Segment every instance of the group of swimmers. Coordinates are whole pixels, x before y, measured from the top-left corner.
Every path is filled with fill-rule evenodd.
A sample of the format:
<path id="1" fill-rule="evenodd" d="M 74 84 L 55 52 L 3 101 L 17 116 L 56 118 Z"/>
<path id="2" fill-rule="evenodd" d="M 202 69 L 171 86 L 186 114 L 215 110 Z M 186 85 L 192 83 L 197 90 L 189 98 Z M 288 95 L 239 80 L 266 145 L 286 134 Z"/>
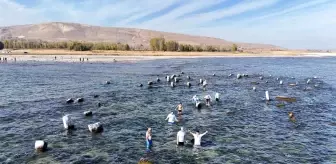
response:
<path id="1" fill-rule="evenodd" d="M 201 146 L 201 139 L 204 135 L 208 133 L 208 131 L 205 131 L 207 132 L 201 134 L 197 129 L 195 133 L 194 133 L 188 130 L 188 131 L 194 138 L 194 146 L 197 147 Z M 185 132 L 183 127 L 181 127 L 181 130 L 177 133 L 176 144 L 179 146 L 184 146 L 185 142 L 185 140 L 186 132 Z M 150 151 L 152 146 L 152 129 L 150 128 L 148 128 L 146 134 L 146 147 L 147 151 Z"/>
<path id="2" fill-rule="evenodd" d="M 80 62 L 84 62 L 85 60 L 85 58 L 80 58 Z M 87 58 L 86 60 L 88 61 L 90 59 Z M 56 60 L 56 57 L 55 58 Z"/>
<path id="3" fill-rule="evenodd" d="M 188 131 L 194 138 L 194 146 L 201 146 L 201 140 L 202 136 L 203 136 L 209 132 L 207 131 L 201 135 L 197 129 L 195 133 L 190 132 L 192 131 Z M 183 127 L 181 127 L 181 129 L 177 134 L 176 144 L 179 146 L 183 146 L 184 144 L 186 132 L 185 132 Z M 146 147 L 147 151 L 150 151 L 152 146 L 152 129 L 150 128 L 149 127 L 146 133 Z M 170 112 L 172 113 L 169 113 L 165 120 L 169 121 L 168 122 L 168 124 L 176 124 L 174 123 L 179 121 L 178 120 L 175 115 L 174 112 Z M 175 109 L 176 110 L 177 110 L 178 115 L 181 115 L 183 111 L 183 108 L 182 103 L 179 103 Z M 204 98 L 207 106 L 210 106 L 211 99 L 212 99 L 210 95 L 206 95 Z M 198 95 L 194 95 L 192 99 L 196 104 L 199 104 L 200 102 Z M 219 93 L 216 93 L 215 96 L 216 101 L 219 101 Z"/>
<path id="4" fill-rule="evenodd" d="M 7 61 L 7 57 L 6 59 L 4 56 L 2 60 L 0 56 L 0 61 L 2 61 L 6 62 Z"/>
<path id="5" fill-rule="evenodd" d="M 210 101 L 211 103 L 212 97 L 210 95 L 206 95 L 204 98 L 206 103 L 206 106 L 210 106 Z M 199 95 L 194 95 L 192 99 L 194 103 L 195 101 L 196 105 L 197 107 L 198 105 L 197 104 L 201 103 L 200 102 L 200 100 L 198 96 Z M 219 93 L 216 93 L 215 96 L 215 100 L 218 101 L 219 101 Z"/>

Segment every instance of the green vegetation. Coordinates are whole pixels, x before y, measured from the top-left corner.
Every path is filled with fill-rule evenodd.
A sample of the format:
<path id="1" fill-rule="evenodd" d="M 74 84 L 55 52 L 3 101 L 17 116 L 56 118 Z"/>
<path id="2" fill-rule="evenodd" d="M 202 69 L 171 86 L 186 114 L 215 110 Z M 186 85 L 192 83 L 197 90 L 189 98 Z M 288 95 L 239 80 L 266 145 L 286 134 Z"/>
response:
<path id="1" fill-rule="evenodd" d="M 4 45 L 0 40 L 0 50 L 4 49 Z"/>
<path id="2" fill-rule="evenodd" d="M 179 47 L 178 51 L 183 52 L 189 52 L 194 51 L 194 47 L 192 45 L 186 44 L 180 44 Z"/>
<path id="3" fill-rule="evenodd" d="M 18 39 L 14 40 L 4 40 L 2 46 L 0 41 L 0 49 L 3 47 L 7 49 L 58 49 L 78 51 L 104 50 L 118 50 L 122 51 L 139 50 L 147 50 L 142 44 L 137 46 L 131 47 L 127 44 L 118 43 L 102 42 L 92 42 L 70 41 L 66 41 L 50 42 L 38 40 L 33 40 Z M 238 46 L 235 44 L 232 45 L 232 47 L 224 47 L 209 45 L 200 45 L 182 44 L 175 41 L 167 41 L 163 38 L 152 38 L 149 43 L 150 50 L 155 51 L 161 51 L 184 52 L 231 52 L 229 51 L 235 52 L 238 50 Z"/>
<path id="4" fill-rule="evenodd" d="M 228 52 L 232 50 L 234 48 L 228 47 L 223 47 L 208 45 L 203 46 L 199 45 L 181 44 L 176 41 L 165 41 L 165 39 L 163 38 L 152 38 L 150 41 L 150 49 L 153 51 L 170 51 L 189 52 L 204 52 L 202 51 L 211 52 Z M 232 45 L 235 46 L 235 51 L 239 50 L 238 49 L 236 44 Z"/>
<path id="5" fill-rule="evenodd" d="M 127 44 L 116 43 L 100 42 L 87 42 L 69 41 L 53 42 L 39 41 L 33 40 L 35 41 L 29 40 L 5 40 L 4 43 L 4 47 L 7 49 L 64 49 L 76 51 L 80 51 L 101 50 L 118 50 L 127 51 L 131 49 L 129 45 Z"/>
<path id="6" fill-rule="evenodd" d="M 238 46 L 235 44 L 233 44 L 232 47 L 232 52 L 236 52 L 238 50 Z"/>
<path id="7" fill-rule="evenodd" d="M 152 38 L 150 41 L 150 48 L 154 51 L 166 51 L 166 46 L 165 39 L 163 38 Z"/>
<path id="8" fill-rule="evenodd" d="M 178 51 L 179 49 L 179 43 L 175 41 L 169 41 L 165 43 L 166 45 L 166 50 L 169 51 Z"/>

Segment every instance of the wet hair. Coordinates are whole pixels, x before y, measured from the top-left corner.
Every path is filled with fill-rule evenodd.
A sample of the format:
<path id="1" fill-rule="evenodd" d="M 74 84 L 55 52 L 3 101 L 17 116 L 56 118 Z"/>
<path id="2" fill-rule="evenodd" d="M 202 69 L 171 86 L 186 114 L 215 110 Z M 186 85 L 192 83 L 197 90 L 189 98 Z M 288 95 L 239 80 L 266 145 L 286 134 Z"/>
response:
<path id="1" fill-rule="evenodd" d="M 196 130 L 197 133 L 199 133 L 199 130 Z"/>

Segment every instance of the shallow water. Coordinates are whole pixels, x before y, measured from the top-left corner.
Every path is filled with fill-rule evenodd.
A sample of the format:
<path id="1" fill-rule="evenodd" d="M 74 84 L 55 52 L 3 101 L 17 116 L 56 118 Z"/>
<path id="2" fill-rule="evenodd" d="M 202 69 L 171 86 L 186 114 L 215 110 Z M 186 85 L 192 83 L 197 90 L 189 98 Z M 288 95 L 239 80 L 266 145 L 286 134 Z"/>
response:
<path id="1" fill-rule="evenodd" d="M 336 131 L 335 121 L 336 105 L 335 98 L 336 76 L 336 58 L 224 58 L 222 59 L 189 59 L 146 61 L 135 63 L 97 63 L 93 64 L 83 63 L 47 63 L 37 62 L 0 64 L 1 89 L 0 102 L 0 163 L 135 163 L 141 158 L 147 158 L 157 163 L 336 163 Z M 183 149 L 175 146 L 176 134 L 181 125 L 190 130 L 210 131 L 202 138 L 203 148 L 193 149 L 190 141 Z M 213 97 L 215 92 L 219 92 L 221 96 L 220 102 L 213 102 L 211 107 L 204 107 L 200 110 L 195 109 L 191 99 L 194 94 L 204 95 L 210 93 Z M 264 96 L 265 90 L 270 90 L 271 99 L 278 95 L 297 97 L 297 102 L 287 103 L 281 108 L 276 107 L 278 101 L 271 101 L 269 105 L 265 105 Z M 183 103 L 185 110 L 180 122 L 176 125 L 168 125 L 164 119 L 175 107 L 179 102 Z M 68 133 L 62 128 L 62 114 L 72 114 L 77 129 Z M 176 88 L 171 89 L 163 77 L 173 74 L 178 74 L 182 71 L 185 72 Z M 151 153 L 145 153 L 145 134 L 147 126 L 153 128 L 153 148 Z M 88 132 L 87 125 L 98 121 L 104 125 L 104 133 L 95 135 Z M 43 153 L 34 152 L 34 141 L 39 139 L 47 141 L 49 150 Z M 70 98 L 84 97 L 84 103 L 66 104 L 64 100 Z M 208 87 L 204 92 L 197 84 L 199 78 L 207 79 Z M 162 80 L 149 89 L 146 84 L 148 80 L 155 80 L 158 75 Z M 297 119 L 296 123 L 289 122 L 287 114 L 289 111 L 293 111 Z M 189 88 L 185 86 L 187 75 L 191 76 L 193 86 Z M 87 110 L 92 110 L 94 114 L 90 117 L 84 117 L 82 113 Z M 244 73 L 250 76 L 237 80 L 236 73 Z M 299 82 L 298 86 L 292 87 L 287 84 Z M 284 81 L 284 85 L 280 85 L 276 78 Z M 312 79 L 311 84 L 305 84 L 308 78 Z M 103 83 L 108 80 L 112 82 L 109 86 Z M 313 90 L 303 91 L 308 86 Z M 252 91 L 253 85 L 257 88 L 256 92 Z M 141 83 L 145 85 L 141 88 L 137 85 Z M 264 76 L 263 80 L 259 79 L 260 74 Z M 187 141 L 192 139 L 188 134 Z M 103 106 L 97 107 L 98 102 Z M 260 84 L 251 84 L 256 81 Z M 96 94 L 101 96 L 93 98 Z M 228 77 L 230 73 L 235 75 Z"/>

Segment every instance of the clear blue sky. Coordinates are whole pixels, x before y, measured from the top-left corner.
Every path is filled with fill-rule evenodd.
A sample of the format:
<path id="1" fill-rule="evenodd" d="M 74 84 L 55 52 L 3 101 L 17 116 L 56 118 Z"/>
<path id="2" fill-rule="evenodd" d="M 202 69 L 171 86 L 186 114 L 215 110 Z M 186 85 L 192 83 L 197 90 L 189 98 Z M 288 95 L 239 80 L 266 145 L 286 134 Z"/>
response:
<path id="1" fill-rule="evenodd" d="M 267 43 L 289 48 L 333 49 L 336 49 L 336 0 L 0 0 L 0 26 L 41 23 L 46 22 L 73 22 L 93 25 L 108 26 L 129 27 L 140 28 L 197 35 L 216 37 L 232 41 L 262 43 Z"/>

